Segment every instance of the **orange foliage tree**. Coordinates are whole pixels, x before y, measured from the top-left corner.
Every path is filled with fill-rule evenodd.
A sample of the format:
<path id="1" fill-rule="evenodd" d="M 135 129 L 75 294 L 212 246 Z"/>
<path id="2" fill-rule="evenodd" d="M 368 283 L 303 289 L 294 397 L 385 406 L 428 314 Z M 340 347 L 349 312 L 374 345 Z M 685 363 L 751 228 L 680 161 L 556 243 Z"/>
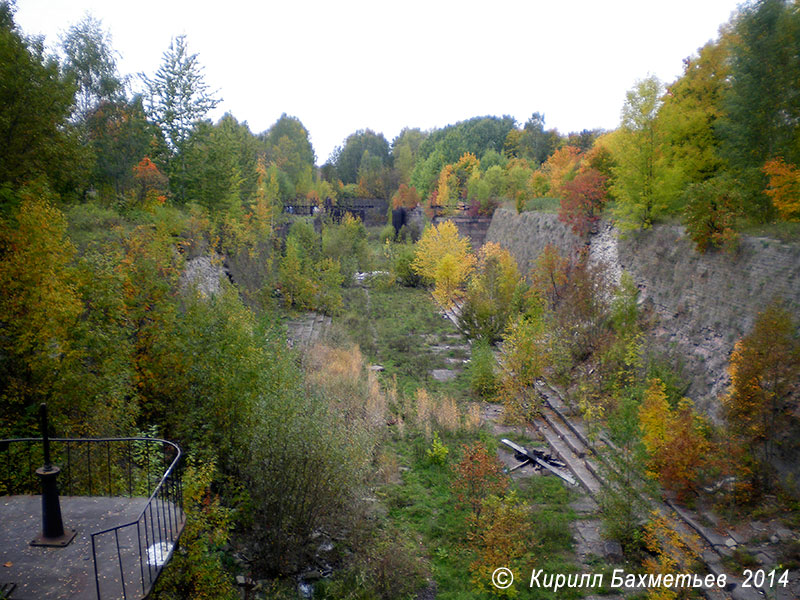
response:
<path id="1" fill-rule="evenodd" d="M 463 446 L 462 460 L 453 468 L 455 477 L 452 483 L 452 488 L 455 493 L 460 504 L 469 508 L 472 512 L 473 525 L 480 516 L 484 500 L 490 496 L 503 494 L 507 489 L 509 484 L 508 477 L 503 473 L 502 466 L 497 456 L 490 454 L 479 440 L 472 444 Z"/>
<path id="2" fill-rule="evenodd" d="M 650 381 L 639 411 L 639 420 L 642 433 L 642 441 L 649 456 L 648 466 L 650 474 L 659 480 L 664 487 L 676 492 L 679 498 L 694 488 L 702 471 L 705 467 L 709 449 L 709 444 L 703 433 L 702 422 L 693 410 L 691 401 L 683 398 L 675 409 L 671 407 L 667 398 L 665 385 L 657 377 Z"/>
<path id="3" fill-rule="evenodd" d="M 573 179 L 562 184 L 562 198 L 560 203 L 559 220 L 570 226 L 576 235 L 585 235 L 592 231 L 600 217 L 600 213 L 605 202 L 607 193 L 606 188 L 607 177 L 594 169 L 587 169 L 576 175 Z"/>
<path id="4" fill-rule="evenodd" d="M 731 432 L 753 455 L 761 466 L 755 472 L 761 474 L 761 483 L 768 487 L 769 464 L 774 456 L 775 440 L 786 425 L 797 403 L 800 374 L 800 344 L 796 332 L 796 327 L 789 312 L 775 301 L 757 316 L 752 332 L 736 343 L 729 364 L 731 382 L 728 392 L 722 399 Z"/>
<path id="5" fill-rule="evenodd" d="M 780 157 L 768 161 L 763 165 L 762 170 L 769 178 L 768 188 L 764 191 L 771 199 L 783 220 L 800 221 L 800 170 L 794 165 L 787 163 Z"/>
<path id="6" fill-rule="evenodd" d="M 154 204 L 163 204 L 166 200 L 165 192 L 168 181 L 167 177 L 162 173 L 149 157 L 145 156 L 138 164 L 133 167 L 134 178 L 139 186 L 138 202 L 148 208 Z"/>
<path id="7" fill-rule="evenodd" d="M 403 183 L 399 187 L 392 198 L 392 205 L 393 209 L 404 208 L 408 210 L 412 210 L 418 206 L 420 201 L 419 194 L 414 186 L 409 186 Z"/>
<path id="8" fill-rule="evenodd" d="M 564 146 L 552 154 L 542 166 L 541 170 L 546 175 L 549 185 L 550 193 L 560 195 L 563 193 L 562 186 L 567 182 L 573 179 L 577 173 L 580 164 L 581 156 L 581 152 L 579 148 L 572 146 Z"/>

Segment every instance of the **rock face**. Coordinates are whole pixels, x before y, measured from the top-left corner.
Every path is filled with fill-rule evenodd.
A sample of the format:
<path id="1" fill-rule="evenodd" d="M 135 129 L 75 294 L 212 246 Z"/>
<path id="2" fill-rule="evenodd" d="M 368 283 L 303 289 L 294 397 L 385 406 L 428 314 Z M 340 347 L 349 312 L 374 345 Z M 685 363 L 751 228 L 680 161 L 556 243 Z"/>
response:
<path id="1" fill-rule="evenodd" d="M 788 244 L 769 239 L 743 236 L 737 253 L 711 252 L 700 254 L 685 236 L 683 227 L 663 225 L 619 239 L 611 223 L 601 223 L 600 233 L 589 237 L 591 259 L 607 262 L 612 277 L 617 279 L 623 270 L 630 272 L 640 290 L 643 303 L 651 307 L 656 318 L 654 335 L 666 347 L 672 347 L 685 361 L 685 370 L 691 381 L 689 394 L 701 409 L 714 418 L 720 417 L 718 397 L 728 383 L 726 368 L 734 343 L 749 332 L 758 313 L 774 299 L 782 300 L 800 321 L 800 242 Z M 497 209 L 486 239 L 500 243 L 511 251 L 526 274 L 535 259 L 547 243 L 553 244 L 563 253 L 585 244 L 560 222 L 555 214 L 531 212 L 520 214 L 504 209 Z"/>
<path id="2" fill-rule="evenodd" d="M 220 290 L 220 282 L 222 277 L 227 276 L 223 263 L 222 257 L 214 253 L 212 256 L 201 256 L 193 258 L 187 261 L 183 272 L 180 279 L 180 287 L 183 292 L 190 290 L 194 287 L 204 296 L 208 297 L 218 294 Z"/>

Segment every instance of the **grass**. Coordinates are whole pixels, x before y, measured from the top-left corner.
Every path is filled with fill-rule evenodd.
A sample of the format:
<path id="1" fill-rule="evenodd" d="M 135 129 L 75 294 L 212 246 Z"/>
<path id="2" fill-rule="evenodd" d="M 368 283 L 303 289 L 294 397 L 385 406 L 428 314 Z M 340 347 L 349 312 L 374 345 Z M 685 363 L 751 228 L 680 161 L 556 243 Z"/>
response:
<path id="1" fill-rule="evenodd" d="M 798 242 L 800 239 L 800 222 L 778 222 L 770 224 L 758 224 L 746 225 L 741 228 L 741 234 L 750 236 L 771 238 L 783 242 Z"/>
<path id="2" fill-rule="evenodd" d="M 442 440 L 451 448 L 447 465 L 431 464 L 425 457 L 425 450 L 429 444 L 423 436 L 409 437 L 393 442 L 392 449 L 409 468 L 403 474 L 401 483 L 381 487 L 378 495 L 387 509 L 387 519 L 402 536 L 420 540 L 420 550 L 429 560 L 431 574 L 436 583 L 438 600 L 482 599 L 493 597 L 489 592 L 478 590 L 470 575 L 470 565 L 476 558 L 468 543 L 467 509 L 459 506 L 451 487 L 453 476 L 452 467 L 460 460 L 461 444 L 491 437 L 484 431 L 470 434 L 442 435 Z M 556 595 L 550 590 L 528 588 L 531 569 L 543 569 L 545 573 L 573 573 L 579 571 L 572 559 L 572 540 L 569 525 L 576 517 L 568 505 L 575 495 L 556 478 L 535 476 L 512 483 L 526 503 L 534 505 L 529 516 L 533 527 L 533 540 L 521 564 L 525 565 L 526 572 L 516 574 L 518 583 L 514 586 L 522 599 L 580 598 L 591 590 L 560 590 Z"/>
<path id="3" fill-rule="evenodd" d="M 439 314 L 429 293 L 424 289 L 395 286 L 385 289 L 381 286 L 374 286 L 368 289 L 357 287 L 344 290 L 345 315 L 338 320 L 341 325 L 372 363 L 381 364 L 385 369 L 384 378 L 396 377 L 398 390 L 403 395 L 411 395 L 421 386 L 436 394 L 449 394 L 459 398 L 467 397 L 469 386 L 468 377 L 463 369 L 453 381 L 437 382 L 431 376 L 431 370 L 450 368 L 447 362 L 448 352 L 436 352 L 430 347 L 436 344 L 435 339 L 442 340 L 452 345 L 460 345 L 466 343 L 445 337 L 458 333 L 452 323 Z M 468 358 L 468 352 L 461 350 L 450 351 L 453 358 Z"/>

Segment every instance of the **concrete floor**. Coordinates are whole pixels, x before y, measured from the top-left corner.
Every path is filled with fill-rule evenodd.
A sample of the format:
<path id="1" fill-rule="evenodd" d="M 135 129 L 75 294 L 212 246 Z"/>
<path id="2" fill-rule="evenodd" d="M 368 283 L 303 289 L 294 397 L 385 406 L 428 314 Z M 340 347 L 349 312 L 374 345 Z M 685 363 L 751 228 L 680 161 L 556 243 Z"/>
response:
<path id="1" fill-rule="evenodd" d="M 77 535 L 70 545 L 64 548 L 33 547 L 30 543 L 41 531 L 41 500 L 39 496 L 0 496 L 0 585 L 12 583 L 17 585 L 10 597 L 14 600 L 54 600 L 58 599 L 97 600 L 91 534 L 115 526 L 135 521 L 147 503 L 147 498 L 93 497 L 60 497 L 64 529 L 77 529 Z M 146 596 L 159 569 L 153 565 L 148 568 L 146 543 L 142 527 L 139 536 L 135 526 L 120 530 L 118 541 L 122 565 L 117 557 L 117 540 L 113 532 L 96 537 L 96 547 L 101 600 L 121 598 L 138 599 Z M 163 504 L 161 514 L 174 515 L 173 505 Z M 140 536 L 144 558 L 141 564 L 139 558 Z M 175 532 L 184 523 L 180 522 L 172 527 Z M 125 596 L 122 587 L 122 572 L 124 574 Z M 157 523 L 155 509 L 152 523 Z M 150 536 L 149 545 L 154 544 Z"/>

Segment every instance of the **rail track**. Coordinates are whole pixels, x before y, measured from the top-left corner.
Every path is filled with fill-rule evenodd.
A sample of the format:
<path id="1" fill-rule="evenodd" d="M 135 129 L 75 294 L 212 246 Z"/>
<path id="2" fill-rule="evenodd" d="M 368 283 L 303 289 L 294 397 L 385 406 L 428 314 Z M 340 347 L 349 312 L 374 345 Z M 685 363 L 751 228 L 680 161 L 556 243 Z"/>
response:
<path id="1" fill-rule="evenodd" d="M 600 452 L 589 441 L 581 425 L 573 422 L 565 413 L 565 405 L 559 392 L 544 381 L 536 383 L 535 390 L 542 400 L 540 415 L 534 422 L 535 428 L 572 472 L 583 489 L 596 500 L 603 489 L 614 484 L 606 474 L 614 472 L 615 467 L 604 454 L 619 451 L 607 440 L 603 440 L 604 451 Z M 724 568 L 723 559 L 737 543 L 730 535 L 723 535 L 700 524 L 698 517 L 685 508 L 679 506 L 669 500 L 654 499 L 645 492 L 641 492 L 640 497 L 650 509 L 658 512 L 683 539 L 697 538 L 701 546 L 700 558 L 710 573 L 716 577 L 723 574 L 727 575 L 728 589 L 702 588 L 705 596 L 710 600 L 762 600 L 767 597 L 767 590 L 753 587 L 743 588 L 744 579 Z M 645 485 L 642 481 L 634 483 Z"/>

